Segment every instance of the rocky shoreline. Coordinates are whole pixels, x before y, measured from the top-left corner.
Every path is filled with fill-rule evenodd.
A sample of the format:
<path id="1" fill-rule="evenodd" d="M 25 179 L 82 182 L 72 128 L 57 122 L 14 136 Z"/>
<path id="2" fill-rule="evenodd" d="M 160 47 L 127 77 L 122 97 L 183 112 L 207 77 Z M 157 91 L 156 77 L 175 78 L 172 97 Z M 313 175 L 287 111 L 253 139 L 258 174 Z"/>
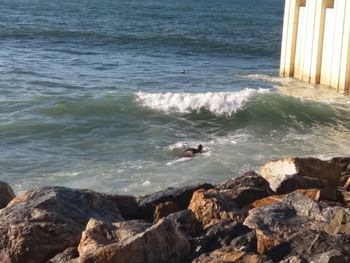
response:
<path id="1" fill-rule="evenodd" d="M 0 182 L 0 262 L 26 263 L 57 262 L 78 263 L 103 262 L 133 263 L 182 262 L 206 263 L 211 262 L 321 262 L 350 262 L 350 158 L 335 158 L 325 161 L 314 158 L 289 158 L 270 162 L 261 167 L 259 173 L 250 172 L 217 185 L 205 184 L 180 188 L 171 188 L 145 196 L 139 197 L 103 194 L 88 190 L 79 190 L 60 187 L 45 187 L 25 192 L 16 196 L 6 183 Z"/>

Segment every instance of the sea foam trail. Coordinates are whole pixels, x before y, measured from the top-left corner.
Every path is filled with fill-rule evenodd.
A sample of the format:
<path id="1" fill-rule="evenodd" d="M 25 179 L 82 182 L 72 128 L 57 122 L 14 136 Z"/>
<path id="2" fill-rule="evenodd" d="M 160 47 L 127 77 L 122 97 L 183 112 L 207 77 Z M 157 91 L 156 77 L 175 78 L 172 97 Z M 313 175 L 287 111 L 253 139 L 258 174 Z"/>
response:
<path id="1" fill-rule="evenodd" d="M 148 107 L 155 110 L 162 111 L 166 113 L 187 113 L 204 109 L 209 111 L 216 115 L 226 115 L 230 116 L 243 107 L 250 98 L 256 95 L 271 92 L 267 89 L 253 89 L 247 88 L 240 91 L 232 92 L 218 92 L 196 93 L 150 93 L 140 92 L 136 93 L 136 100 L 144 106 Z"/>

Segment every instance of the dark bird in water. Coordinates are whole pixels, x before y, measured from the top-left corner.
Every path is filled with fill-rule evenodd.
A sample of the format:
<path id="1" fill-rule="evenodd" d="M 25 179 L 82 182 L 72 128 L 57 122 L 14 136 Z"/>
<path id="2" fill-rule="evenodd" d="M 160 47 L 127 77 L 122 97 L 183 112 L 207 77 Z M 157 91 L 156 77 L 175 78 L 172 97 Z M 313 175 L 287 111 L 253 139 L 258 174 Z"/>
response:
<path id="1" fill-rule="evenodd" d="M 198 148 L 189 148 L 183 151 L 182 153 L 182 157 L 195 157 L 196 155 L 197 154 L 202 153 L 203 147 L 202 145 L 198 145 Z"/>

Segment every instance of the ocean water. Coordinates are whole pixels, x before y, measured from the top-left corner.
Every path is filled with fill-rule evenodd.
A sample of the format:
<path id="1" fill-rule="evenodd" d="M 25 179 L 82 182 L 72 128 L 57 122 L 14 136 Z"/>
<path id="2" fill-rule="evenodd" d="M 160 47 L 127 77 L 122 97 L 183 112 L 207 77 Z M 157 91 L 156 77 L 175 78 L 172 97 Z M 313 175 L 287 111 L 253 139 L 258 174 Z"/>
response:
<path id="1" fill-rule="evenodd" d="M 284 0 L 220 0 L 216 1 L 166 0 L 78 0 L 0 0 L 0 180 L 8 182 L 17 192 L 45 185 L 60 185 L 77 188 L 88 188 L 107 193 L 140 195 L 168 187 L 203 182 L 219 182 L 257 168 L 270 159 L 291 156 L 315 156 L 324 158 L 349 154 L 350 128 L 349 102 L 346 98 L 316 99 L 314 95 L 320 93 L 319 88 L 288 79 L 279 79 L 278 74 Z M 199 157 L 188 159 L 179 157 L 183 147 L 194 147 L 202 143 L 206 152 Z M 295 88 L 315 94 L 306 98 L 291 96 L 304 92 L 296 92 Z"/>

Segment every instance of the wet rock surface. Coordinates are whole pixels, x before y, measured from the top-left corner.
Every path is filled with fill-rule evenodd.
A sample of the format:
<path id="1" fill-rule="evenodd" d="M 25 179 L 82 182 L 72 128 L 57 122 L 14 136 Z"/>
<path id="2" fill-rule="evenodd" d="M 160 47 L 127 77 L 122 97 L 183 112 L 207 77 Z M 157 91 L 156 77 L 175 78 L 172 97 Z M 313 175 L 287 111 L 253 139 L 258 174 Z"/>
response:
<path id="1" fill-rule="evenodd" d="M 350 168 L 350 158 L 342 157 L 324 161 L 313 158 L 290 158 L 270 162 L 260 168 L 260 174 L 250 172 L 217 185 L 205 184 L 180 188 L 172 188 L 142 197 L 108 195 L 86 190 L 75 190 L 62 187 L 47 187 L 22 193 L 16 197 L 10 192 L 9 199 L 0 211 L 0 262 L 26 263 L 57 262 L 69 263 L 112 262 L 172 262 L 201 262 L 280 262 L 284 263 L 333 262 L 350 262 L 350 193 L 348 187 Z M 11 189 L 6 184 L 4 189 Z"/>
<path id="2" fill-rule="evenodd" d="M 81 233 L 90 218 L 95 218 L 113 221 L 123 220 L 118 207 L 105 195 L 86 190 L 74 190 L 61 187 L 48 187 L 28 192 L 17 197 L 10 202 L 6 208 L 0 210 L 0 249 L 8 252 L 11 256 L 12 262 L 43 262 L 69 247 L 77 245 L 80 239 Z"/>

